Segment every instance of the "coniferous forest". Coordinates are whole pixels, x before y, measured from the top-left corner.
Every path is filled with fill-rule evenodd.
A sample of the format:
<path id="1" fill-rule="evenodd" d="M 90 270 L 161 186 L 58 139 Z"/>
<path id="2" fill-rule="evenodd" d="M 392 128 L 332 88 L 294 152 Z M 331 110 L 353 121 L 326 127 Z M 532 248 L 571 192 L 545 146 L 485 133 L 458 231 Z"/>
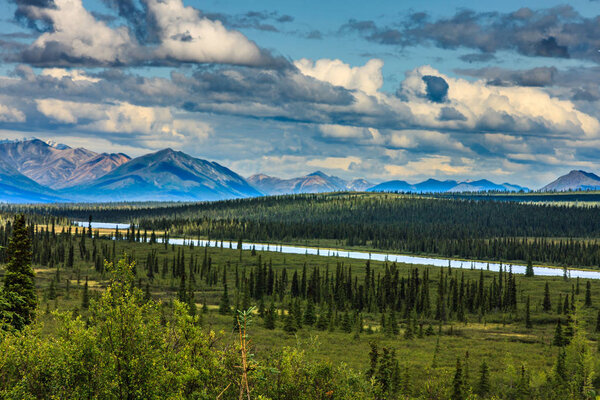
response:
<path id="1" fill-rule="evenodd" d="M 0 295 L 0 398 L 210 399 L 594 399 L 600 391 L 600 280 L 536 276 L 532 265 L 583 266 L 597 268 L 598 217 L 596 208 L 428 198 L 387 194 L 375 195 L 336 194 L 292 196 L 194 204 L 6 206 L 0 217 L 0 260 L 2 280 Z M 241 243 L 257 240 L 279 243 L 306 243 L 502 261 L 501 271 L 433 267 L 305 254 L 286 254 L 276 250 L 242 249 Z M 71 220 L 130 223 L 128 229 L 100 229 L 70 225 Z M 211 247 L 168 243 L 175 237 L 211 238 Z M 527 261 L 527 275 L 513 274 L 511 262 Z"/>

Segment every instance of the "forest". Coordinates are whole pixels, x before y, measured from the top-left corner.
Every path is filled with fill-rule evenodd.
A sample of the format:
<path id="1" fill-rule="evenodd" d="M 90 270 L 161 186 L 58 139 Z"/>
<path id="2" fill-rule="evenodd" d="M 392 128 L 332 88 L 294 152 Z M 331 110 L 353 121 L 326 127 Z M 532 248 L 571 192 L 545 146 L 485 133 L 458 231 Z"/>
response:
<path id="1" fill-rule="evenodd" d="M 8 210 L 0 216 L 0 272 L 3 284 L 0 296 L 0 399 L 92 398 L 109 399 L 185 398 L 214 399 L 594 399 L 600 391 L 600 281 L 568 278 L 513 274 L 508 258 L 500 271 L 429 267 L 311 255 L 297 255 L 218 244 L 220 239 L 252 240 L 273 229 L 279 239 L 320 238 L 343 233 L 333 221 L 348 220 L 345 230 L 375 234 L 378 223 L 394 234 L 403 234 L 395 225 L 417 229 L 417 221 L 424 222 L 423 233 L 440 229 L 433 243 L 460 233 L 477 239 L 471 229 L 486 217 L 477 234 L 544 236 L 546 245 L 564 243 L 595 245 L 569 238 L 597 238 L 597 221 L 583 208 L 455 201 L 406 197 L 334 196 L 296 196 L 192 205 L 146 205 L 86 208 L 82 205 Z M 70 219 L 88 220 L 95 220 L 132 222 L 130 229 L 118 230 L 71 226 Z M 176 245 L 158 240 L 179 234 L 213 238 L 213 246 Z M 521 206 L 532 208 L 515 221 Z M 505 238 L 496 242 L 499 249 L 510 240 Z M 520 259 L 538 260 L 532 253 Z M 306 214 L 316 223 L 309 226 Z"/>
<path id="2" fill-rule="evenodd" d="M 381 250 L 399 253 L 521 263 L 532 262 L 557 266 L 578 266 L 599 268 L 600 264 L 600 246 L 597 240 L 600 233 L 600 221 L 597 217 L 597 207 L 538 203 L 532 204 L 514 201 L 477 200 L 466 197 L 456 198 L 396 194 L 335 193 L 331 194 L 277 196 L 214 202 L 170 204 L 155 203 L 87 205 L 23 206 L 4 206 L 5 212 L 25 211 L 35 215 L 45 224 L 57 217 L 74 220 L 131 223 L 143 232 L 158 231 L 181 237 L 199 237 L 223 240 L 265 241 L 275 243 L 293 243 Z M 562 195 L 545 195 L 551 202 Z"/>

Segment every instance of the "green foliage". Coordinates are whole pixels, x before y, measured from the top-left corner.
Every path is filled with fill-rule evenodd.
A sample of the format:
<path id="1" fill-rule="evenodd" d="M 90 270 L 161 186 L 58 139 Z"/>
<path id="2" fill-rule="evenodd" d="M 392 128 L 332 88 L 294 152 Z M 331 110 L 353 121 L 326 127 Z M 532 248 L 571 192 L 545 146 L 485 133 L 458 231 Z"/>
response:
<path id="1" fill-rule="evenodd" d="M 31 265 L 32 253 L 32 248 L 30 232 L 26 224 L 25 215 L 20 215 L 15 220 L 13 228 L 13 233 L 8 246 L 7 251 L 8 260 L 6 266 L 6 271 L 4 279 L 4 290 L 5 294 L 4 301 L 8 303 L 6 316 L 11 316 L 11 325 L 16 329 L 23 329 L 25 325 L 30 324 L 33 320 L 35 316 L 35 310 L 37 306 L 37 295 L 35 289 L 33 269 Z"/>

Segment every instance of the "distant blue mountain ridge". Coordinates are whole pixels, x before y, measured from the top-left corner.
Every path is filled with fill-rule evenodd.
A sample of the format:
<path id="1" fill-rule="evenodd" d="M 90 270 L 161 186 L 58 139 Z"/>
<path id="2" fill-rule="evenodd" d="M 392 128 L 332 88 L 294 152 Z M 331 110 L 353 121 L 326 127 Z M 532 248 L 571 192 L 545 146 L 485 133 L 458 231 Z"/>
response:
<path id="1" fill-rule="evenodd" d="M 303 193 L 348 192 L 460 193 L 467 192 L 530 192 L 529 188 L 505 182 L 498 184 L 486 179 L 458 181 L 429 179 L 413 184 L 403 180 L 393 180 L 375 184 L 363 179 L 347 180 L 318 171 L 294 178 L 280 178 L 258 173 L 246 178 L 218 163 L 193 157 L 180 151 L 165 149 L 132 159 L 123 153 L 98 153 L 82 148 L 74 148 L 49 141 L 45 142 L 35 138 L 22 140 L 0 140 L 0 202 L 22 203 L 78 201 L 96 202 L 117 201 L 206 201 L 273 195 Z M 590 172 L 574 170 L 538 190 L 548 192 L 600 190 L 600 177 Z"/>

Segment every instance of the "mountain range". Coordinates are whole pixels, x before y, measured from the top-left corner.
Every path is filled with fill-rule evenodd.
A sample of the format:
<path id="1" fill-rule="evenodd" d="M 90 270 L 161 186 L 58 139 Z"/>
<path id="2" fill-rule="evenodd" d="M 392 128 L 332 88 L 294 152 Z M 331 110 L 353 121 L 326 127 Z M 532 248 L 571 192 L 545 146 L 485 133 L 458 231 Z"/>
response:
<path id="1" fill-rule="evenodd" d="M 365 191 L 374 185 L 363 179 L 356 179 L 351 181 L 347 181 L 334 176 L 329 176 L 319 170 L 310 174 L 300 177 L 288 179 L 283 179 L 262 174 L 258 174 L 250 176 L 247 181 L 263 193 L 269 195 L 330 192 L 339 191 Z"/>
<path id="2" fill-rule="evenodd" d="M 41 185 L 54 189 L 58 189 L 75 186 L 91 182 L 130 160 L 128 156 L 121 153 L 115 154 L 103 153 L 99 154 L 83 148 L 74 148 L 52 142 L 44 142 L 38 139 L 17 141 L 0 141 L 0 159 L 14 166 L 18 171 Z"/>
<path id="3" fill-rule="evenodd" d="M 428 179 L 422 182 L 413 184 L 400 180 L 388 181 L 375 185 L 364 179 L 346 180 L 317 171 L 300 177 L 286 179 L 262 174 L 253 175 L 245 179 L 235 172 L 217 163 L 196 158 L 179 151 L 165 149 L 132 159 L 123 153 L 98 153 L 82 148 L 72 148 L 66 145 L 34 139 L 21 140 L 0 140 L 0 202 L 11 202 L 18 203 L 76 201 L 202 201 L 284 194 L 347 191 L 434 193 L 445 192 L 479 192 L 483 191 L 528 192 L 528 188 L 507 183 L 497 184 L 486 179 L 461 181 Z M 600 189 L 600 176 L 584 171 L 572 171 L 544 187 L 539 191 L 556 191 Z"/>
<path id="4" fill-rule="evenodd" d="M 527 188 L 507 183 L 497 184 L 485 179 L 474 181 L 466 181 L 460 182 L 452 180 L 441 181 L 433 179 L 429 179 L 419 183 L 413 184 L 400 180 L 388 181 L 372 187 L 366 190 L 372 192 L 399 192 L 422 193 L 464 192 L 482 192 L 489 191 L 512 192 L 518 192 L 520 191 L 527 192 L 531 190 Z"/>

